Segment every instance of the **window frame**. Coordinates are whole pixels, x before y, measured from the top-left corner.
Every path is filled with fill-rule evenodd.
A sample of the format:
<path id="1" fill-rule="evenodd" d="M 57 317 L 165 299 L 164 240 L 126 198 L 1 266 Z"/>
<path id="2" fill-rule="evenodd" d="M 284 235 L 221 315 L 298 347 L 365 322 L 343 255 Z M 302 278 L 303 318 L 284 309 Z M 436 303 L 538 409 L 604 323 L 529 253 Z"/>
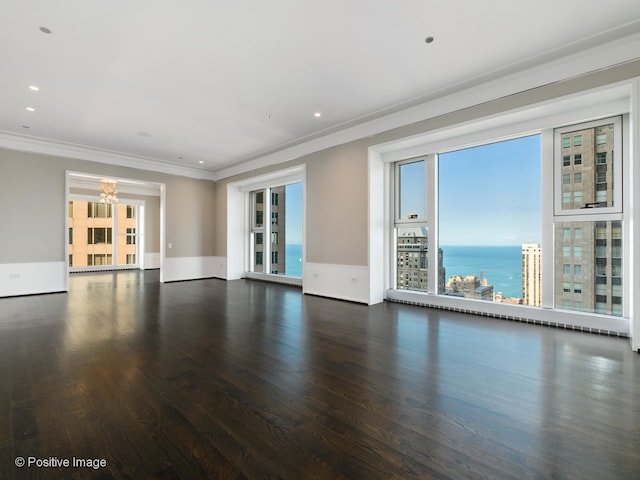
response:
<path id="1" fill-rule="evenodd" d="M 623 158 L 626 149 L 623 148 L 623 115 L 615 116 L 607 116 L 586 122 L 581 122 L 564 125 L 554 128 L 554 152 L 553 156 L 554 172 L 554 216 L 592 216 L 597 209 L 598 214 L 621 213 L 623 209 Z M 596 200 L 592 201 L 593 207 L 574 208 L 566 207 L 564 200 L 567 192 L 563 192 L 563 170 L 565 154 L 562 139 L 562 135 L 568 132 L 578 131 L 608 124 L 614 124 L 613 143 L 613 152 L 623 152 L 613 156 L 613 205 L 608 207 L 595 206 Z M 594 157 L 594 169 L 597 163 L 597 151 Z M 595 185 L 598 171 L 594 179 Z M 584 179 L 580 184 L 585 185 Z M 575 145 L 572 140 L 571 145 Z M 580 146 L 584 146 L 583 141 Z"/>
<path id="2" fill-rule="evenodd" d="M 396 288 L 398 279 L 397 270 L 397 245 L 398 232 L 399 228 L 418 228 L 425 227 L 428 232 L 427 248 L 429 252 L 437 250 L 437 193 L 437 189 L 429 188 L 429 183 L 432 179 L 437 178 L 437 166 L 438 158 L 437 154 L 427 154 L 397 162 L 393 166 L 393 206 L 394 218 L 392 242 L 392 263 L 389 269 L 391 285 Z M 425 191 L 424 198 L 424 206 L 425 218 L 408 219 L 400 217 L 400 169 L 402 165 L 420 162 L 424 161 L 424 187 Z M 426 293 L 438 293 L 438 275 L 439 267 L 436 254 L 435 264 L 430 252 L 426 258 L 429 265 L 437 265 L 438 268 L 428 268 Z"/>
<path id="3" fill-rule="evenodd" d="M 382 298 L 501 316 L 522 316 L 538 322 L 569 324 L 578 327 L 622 333 L 629 332 L 629 301 L 625 301 L 622 317 L 613 317 L 586 312 L 556 311 L 553 305 L 554 280 L 547 279 L 542 286 L 542 307 L 536 307 L 495 304 L 467 299 L 443 298 L 433 292 L 424 293 L 395 290 L 395 229 L 397 217 L 395 206 L 395 172 L 394 163 L 426 156 L 432 152 L 446 152 L 538 133 L 542 134 L 542 181 L 546 188 L 555 188 L 554 148 L 554 130 L 560 126 L 576 127 L 576 119 L 586 118 L 602 120 L 614 116 L 621 116 L 625 135 L 628 128 L 630 85 L 604 87 L 588 93 L 556 99 L 539 109 L 537 104 L 519 111 L 507 111 L 492 117 L 485 118 L 373 147 L 369 148 L 370 181 L 383 180 L 387 205 L 384 215 L 375 215 L 373 219 L 386 219 L 384 253 L 376 250 L 370 254 L 370 261 L 384 257 L 384 281 L 379 283 L 372 281 L 371 285 L 381 285 L 385 288 Z M 553 222 L 556 195 L 548 195 L 548 190 L 542 194 L 543 227 L 541 247 L 553 250 Z M 623 135 L 622 154 L 617 156 L 618 172 L 625 170 L 627 178 L 619 190 L 629 191 L 629 142 Z M 542 253 L 542 270 L 549 277 L 553 277 L 554 256 Z M 436 215 L 428 216 L 430 238 L 437 238 L 437 222 L 432 223 Z M 430 246 L 429 262 L 433 262 L 438 245 Z M 623 284 L 625 298 L 629 300 L 630 282 Z M 623 236 L 627 242 L 631 233 L 626 224 Z M 620 205 L 629 203 L 629 197 L 623 194 Z M 629 268 L 629 256 L 625 256 L 624 267 Z M 371 192 L 376 192 L 376 183 L 370 183 Z M 370 223 L 370 232 L 375 232 L 375 223 Z M 376 206 L 375 197 L 370 193 L 370 200 Z M 433 275 L 436 269 L 430 269 Z"/>
<path id="4" fill-rule="evenodd" d="M 282 223 L 282 219 L 286 220 L 286 211 L 276 212 L 273 207 L 279 207 L 282 200 L 281 192 L 275 190 L 285 190 L 287 186 L 298 184 L 302 186 L 303 197 L 302 201 L 304 206 L 304 183 L 298 180 L 273 185 L 249 191 L 249 234 L 247 239 L 248 247 L 247 271 L 244 275 L 271 275 L 282 278 L 301 280 L 301 277 L 289 276 L 274 269 L 274 265 L 280 264 L 279 260 L 283 258 L 286 266 L 286 240 L 284 246 L 283 255 L 279 255 L 279 249 L 274 250 L 274 245 L 282 245 L 278 242 L 286 235 L 280 235 L 279 227 Z M 257 204 L 256 197 L 262 193 L 263 203 L 263 221 L 261 225 L 256 222 Z M 262 251 L 257 251 L 255 239 L 257 234 L 262 234 Z M 262 264 L 257 263 L 257 253 L 261 253 Z M 261 265 L 261 271 L 256 271 L 257 265 Z M 265 198 L 269 201 L 264 202 Z"/>
<path id="5" fill-rule="evenodd" d="M 432 159 L 433 155 L 427 155 L 409 159 L 394 163 L 394 211 L 395 225 L 423 226 L 422 224 L 428 223 L 428 203 L 426 199 L 427 197 L 429 163 Z M 401 177 L 400 171 L 403 165 L 407 165 L 424 162 L 424 180 L 425 198 L 423 208 L 425 217 L 407 218 L 402 218 L 401 215 Z"/>
<path id="6" fill-rule="evenodd" d="M 305 273 L 305 266 L 306 198 L 305 166 L 298 166 L 288 169 L 274 172 L 230 184 L 228 190 L 228 200 L 236 198 L 241 207 L 241 212 L 239 208 L 237 214 L 243 217 L 243 226 L 237 233 L 242 232 L 242 239 L 237 235 L 233 236 L 244 243 L 244 250 L 236 250 L 237 256 L 233 255 L 230 278 L 250 278 L 302 286 Z M 264 191 L 264 198 L 271 198 L 271 189 L 298 183 L 301 183 L 302 190 L 302 277 L 292 277 L 281 274 L 271 274 L 271 228 L 271 209 L 270 200 L 265 203 L 265 212 L 263 216 L 264 229 L 254 229 L 252 192 Z M 263 272 L 254 272 L 255 252 L 253 246 L 253 234 L 259 230 L 263 232 Z M 279 204 L 282 199 L 278 199 Z"/>

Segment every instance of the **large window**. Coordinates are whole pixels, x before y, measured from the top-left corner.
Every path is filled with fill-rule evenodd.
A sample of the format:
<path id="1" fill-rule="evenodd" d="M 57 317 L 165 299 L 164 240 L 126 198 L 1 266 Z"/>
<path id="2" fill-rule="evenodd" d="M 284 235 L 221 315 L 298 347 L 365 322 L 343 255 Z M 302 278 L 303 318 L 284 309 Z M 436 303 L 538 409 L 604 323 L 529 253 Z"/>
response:
<path id="1" fill-rule="evenodd" d="M 69 247 L 68 264 L 74 270 L 97 266 L 105 268 L 111 268 L 119 266 L 132 266 L 137 265 L 138 251 L 139 214 L 140 206 L 136 204 L 125 204 L 111 205 L 78 199 L 69 202 Z"/>
<path id="2" fill-rule="evenodd" d="M 622 119 L 617 117 L 554 129 L 461 149 L 449 149 L 422 157 L 395 162 L 394 170 L 394 220 L 392 286 L 397 291 L 415 291 L 438 295 L 438 305 L 471 300 L 538 307 L 615 317 L 624 315 L 625 222 L 623 216 L 622 175 Z M 495 311 L 512 307 L 490 307 Z"/>
<path id="3" fill-rule="evenodd" d="M 521 304 L 525 297 L 530 301 L 539 301 L 539 285 L 536 286 L 538 294 L 529 294 L 530 285 L 522 280 L 523 245 L 540 244 L 540 136 L 536 135 L 446 153 L 421 159 L 399 162 L 396 166 L 396 288 L 401 289 L 432 292 L 450 296 Z M 429 221 L 426 217 L 429 210 L 429 193 L 426 184 L 437 190 L 437 242 L 432 243 L 437 250 L 435 283 L 430 287 L 428 273 Z M 427 168 L 430 161 L 435 168 Z"/>
<path id="4" fill-rule="evenodd" d="M 476 299 L 521 304 L 524 298 L 535 300 L 523 289 L 522 253 L 524 244 L 539 244 L 541 240 L 541 180 L 540 135 L 534 135 L 440 154 L 438 162 L 438 199 L 439 243 L 447 278 L 445 285 L 438 293 Z"/>
<path id="5" fill-rule="evenodd" d="M 264 273 L 302 278 L 302 182 L 289 184 L 266 188 L 250 192 L 251 215 L 250 256 L 250 271 L 257 273 Z"/>

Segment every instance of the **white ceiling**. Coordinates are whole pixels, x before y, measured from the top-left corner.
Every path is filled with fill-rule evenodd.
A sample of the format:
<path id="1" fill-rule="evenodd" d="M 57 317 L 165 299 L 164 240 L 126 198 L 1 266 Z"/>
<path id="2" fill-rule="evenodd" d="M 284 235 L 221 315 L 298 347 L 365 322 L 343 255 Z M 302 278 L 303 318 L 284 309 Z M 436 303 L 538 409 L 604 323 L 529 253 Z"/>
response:
<path id="1" fill-rule="evenodd" d="M 422 102 L 591 47 L 640 32 L 640 0 L 589 2 L 582 0 L 451 0 L 443 1 L 421 0 L 270 0 L 219 1 L 211 0 L 5 0 L 0 11 L 0 133 L 89 147 L 158 162 L 215 172 Z M 42 25 L 52 30 L 50 34 L 40 32 Z M 41 88 L 37 93 L 30 90 L 30 84 Z M 434 36 L 434 42 L 426 44 L 426 36 Z"/>

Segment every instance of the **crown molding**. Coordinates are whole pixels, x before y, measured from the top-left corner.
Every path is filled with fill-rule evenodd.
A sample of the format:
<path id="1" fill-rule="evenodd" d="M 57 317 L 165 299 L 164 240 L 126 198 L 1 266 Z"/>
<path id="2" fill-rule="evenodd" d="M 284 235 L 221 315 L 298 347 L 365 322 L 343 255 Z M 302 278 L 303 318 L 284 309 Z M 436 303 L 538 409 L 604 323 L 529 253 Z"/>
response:
<path id="1" fill-rule="evenodd" d="M 524 69 L 493 80 L 480 82 L 473 86 L 444 94 L 414 106 L 319 137 L 290 147 L 216 171 L 216 180 L 220 180 L 254 170 L 293 160 L 334 146 L 372 136 L 398 128 L 519 93 L 546 85 L 579 77 L 586 74 L 631 62 L 640 59 L 640 33 L 636 33 L 606 43 L 542 63 L 536 66 Z M 553 55 L 550 53 L 542 57 L 548 59 Z"/>
<path id="2" fill-rule="evenodd" d="M 118 152 L 51 140 L 13 134 L 5 131 L 0 131 L 0 148 L 4 148 L 18 151 L 70 158 L 132 168 L 136 169 L 192 178 L 210 180 L 214 181 L 216 176 L 210 172 L 206 171 L 172 164 L 153 158 L 126 154 Z"/>

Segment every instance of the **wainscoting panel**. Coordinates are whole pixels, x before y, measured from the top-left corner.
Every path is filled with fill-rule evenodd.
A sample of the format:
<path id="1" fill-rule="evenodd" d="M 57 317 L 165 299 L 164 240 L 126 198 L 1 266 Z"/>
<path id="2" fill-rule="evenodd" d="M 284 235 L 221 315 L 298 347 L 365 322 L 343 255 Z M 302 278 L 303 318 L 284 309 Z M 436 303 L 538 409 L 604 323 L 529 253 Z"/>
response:
<path id="1" fill-rule="evenodd" d="M 151 269 L 157 269 L 161 267 L 160 252 L 147 252 L 144 256 L 144 270 Z"/>
<path id="2" fill-rule="evenodd" d="M 0 297 L 60 292 L 67 291 L 65 277 L 65 262 L 45 262 L 41 263 L 26 263 L 0 264 Z"/>
<path id="3" fill-rule="evenodd" d="M 304 268 L 303 293 L 323 296 L 368 304 L 369 302 L 369 268 L 360 266 L 340 265 L 313 263 L 305 263 Z"/>
<path id="4" fill-rule="evenodd" d="M 221 257 L 210 256 L 206 257 L 175 257 L 165 258 L 163 268 L 163 281 L 167 282 L 208 278 L 226 278 L 226 257 Z"/>

